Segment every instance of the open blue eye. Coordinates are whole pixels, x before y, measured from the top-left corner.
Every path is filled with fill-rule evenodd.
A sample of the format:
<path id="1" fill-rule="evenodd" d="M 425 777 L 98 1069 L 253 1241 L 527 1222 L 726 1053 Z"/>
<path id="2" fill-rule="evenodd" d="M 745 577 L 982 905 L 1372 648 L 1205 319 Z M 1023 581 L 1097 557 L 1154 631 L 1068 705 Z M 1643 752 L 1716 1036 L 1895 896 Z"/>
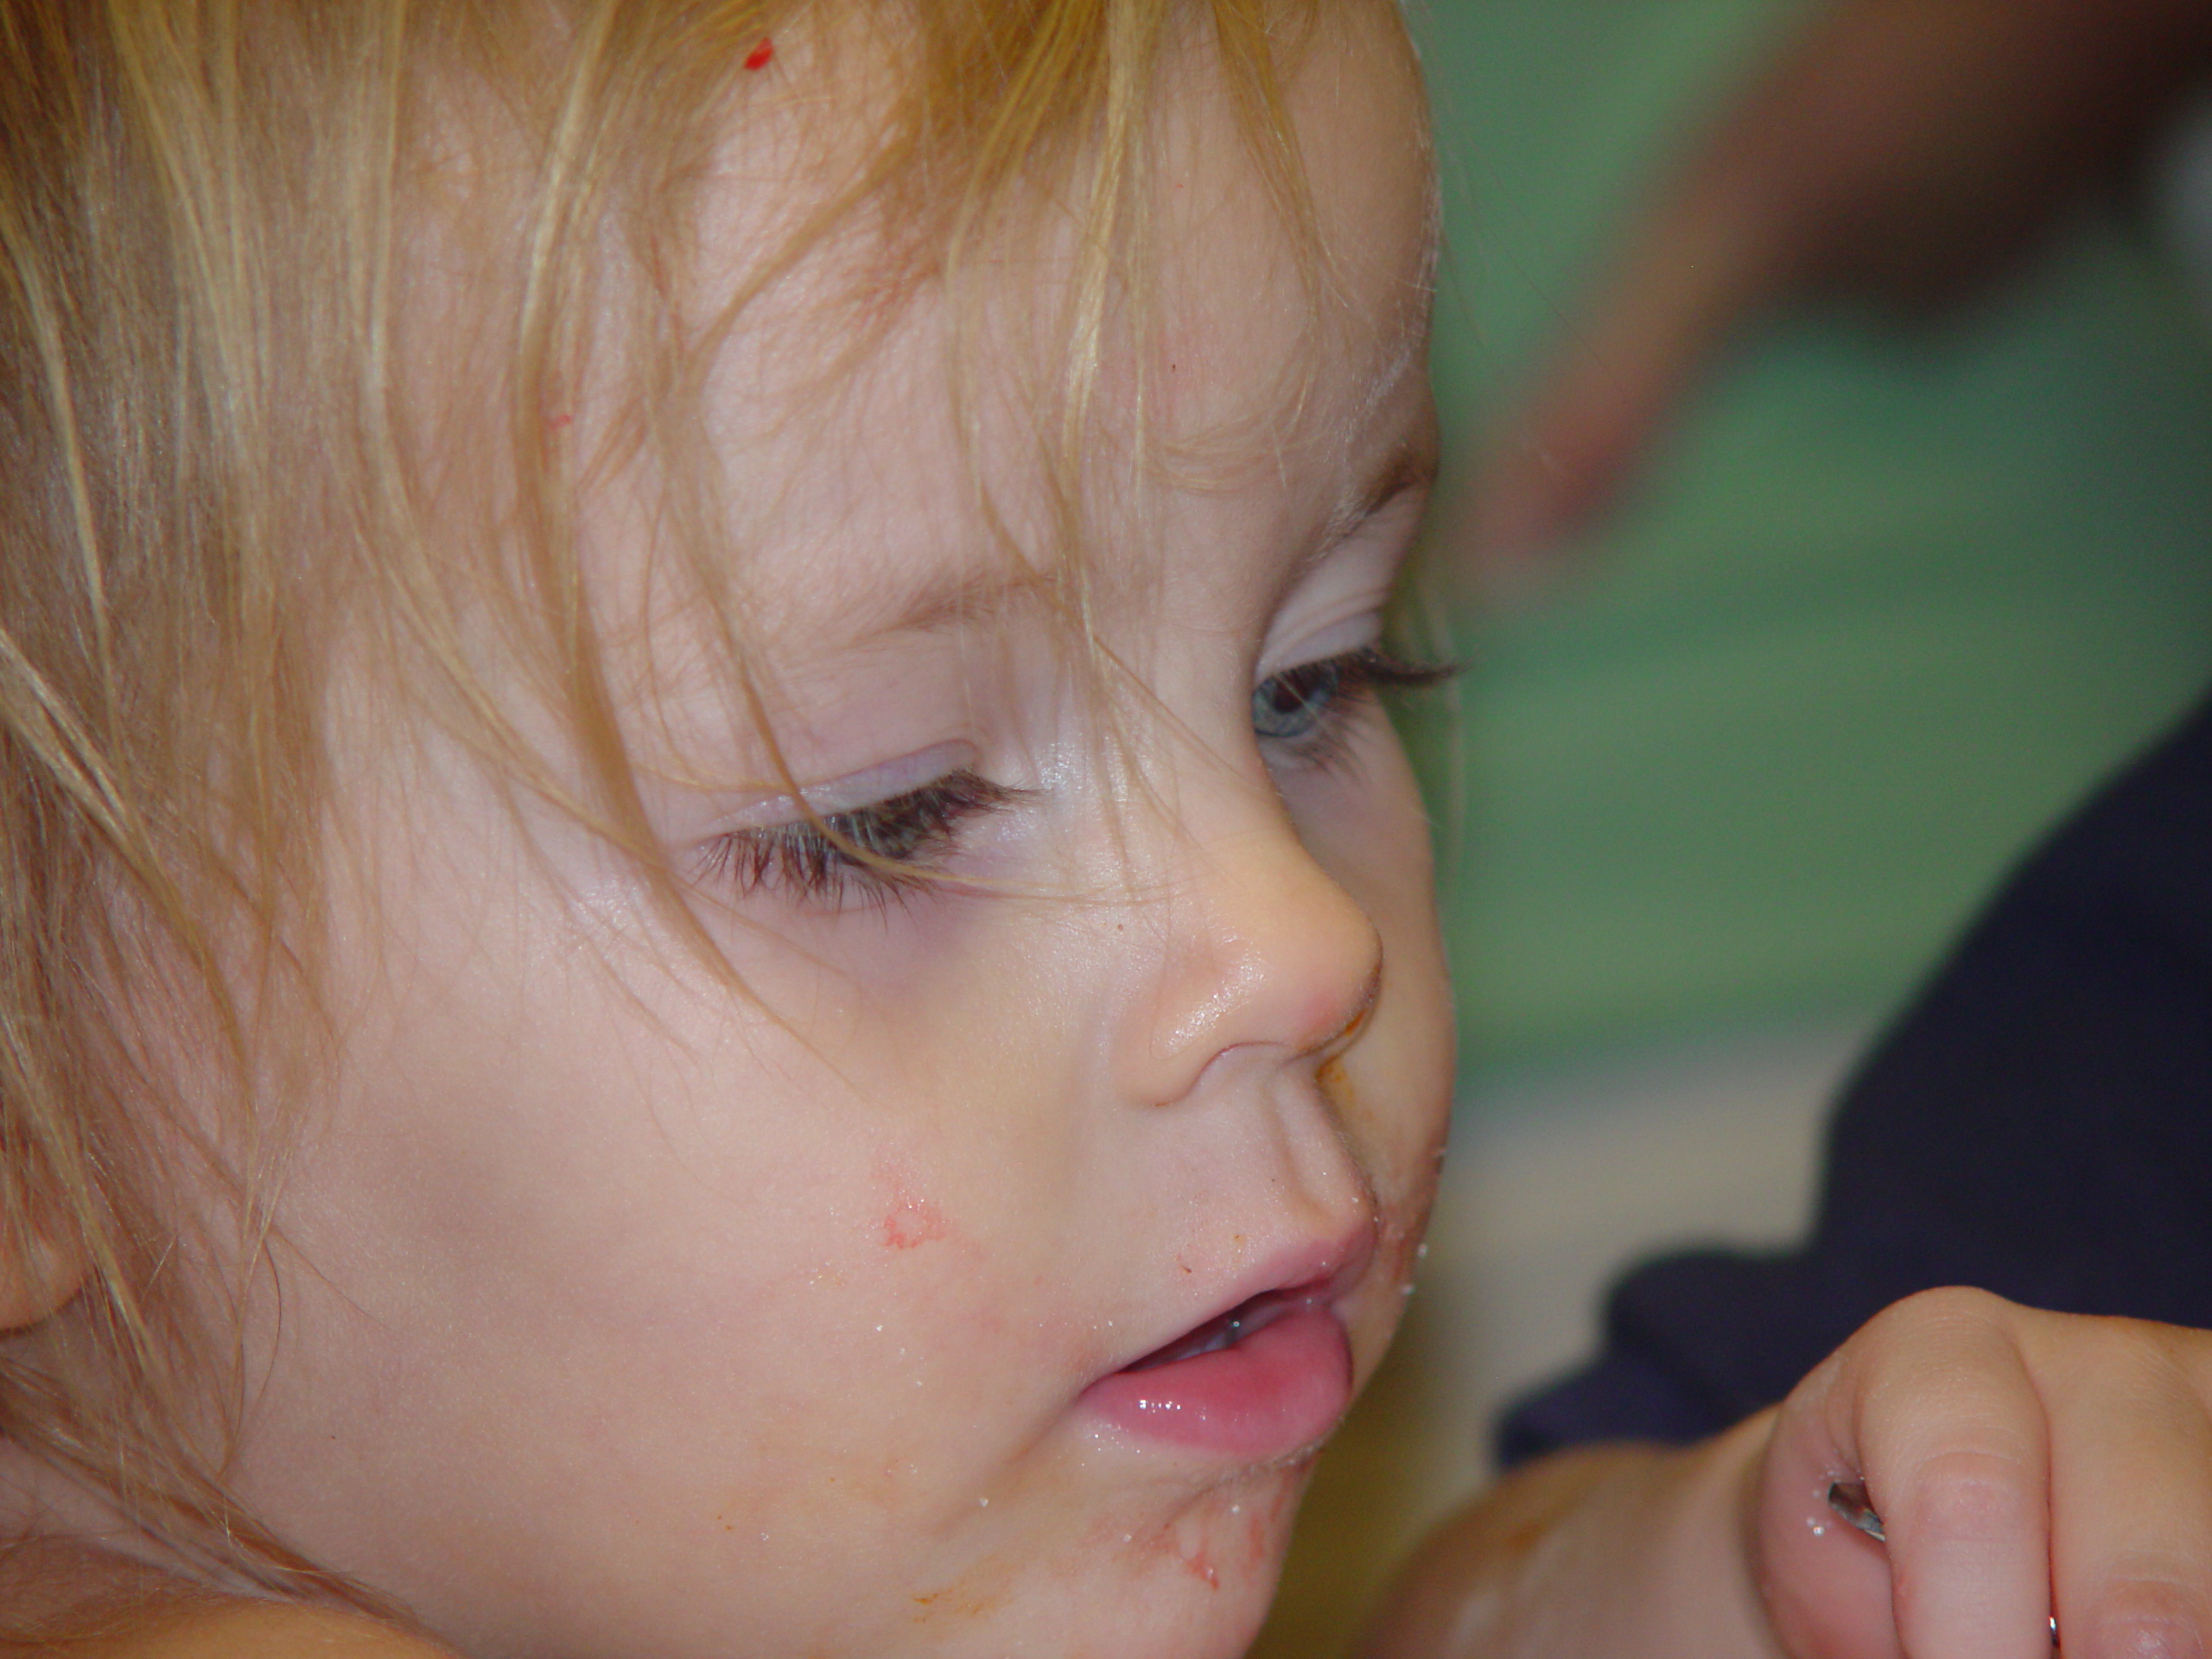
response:
<path id="1" fill-rule="evenodd" d="M 1307 664 L 1270 677 L 1255 687 L 1252 695 L 1252 726 L 1256 735 L 1266 740 L 1293 742 L 1309 734 L 1324 722 L 1344 688 L 1349 659 L 1339 658 Z"/>
<path id="2" fill-rule="evenodd" d="M 1251 695 L 1251 722 L 1255 734 L 1263 741 L 1295 745 L 1327 738 L 1335 721 L 1376 690 L 1396 688 L 1417 689 L 1439 683 L 1457 671 L 1452 667 L 1406 664 L 1371 646 L 1287 669 L 1260 682 Z"/>

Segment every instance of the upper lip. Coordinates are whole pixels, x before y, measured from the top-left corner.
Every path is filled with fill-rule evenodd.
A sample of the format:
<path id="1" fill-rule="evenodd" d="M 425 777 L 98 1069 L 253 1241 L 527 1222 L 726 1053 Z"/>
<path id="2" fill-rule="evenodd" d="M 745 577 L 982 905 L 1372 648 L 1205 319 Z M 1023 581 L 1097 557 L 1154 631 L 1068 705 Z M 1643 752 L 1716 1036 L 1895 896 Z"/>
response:
<path id="1" fill-rule="evenodd" d="M 1258 1264 L 1234 1285 L 1213 1309 L 1165 1341 L 1126 1359 L 1116 1370 L 1142 1370 L 1186 1357 L 1186 1351 L 1198 1351 L 1208 1330 L 1253 1303 L 1257 1316 L 1266 1319 L 1301 1307 L 1332 1306 L 1357 1285 L 1371 1262 L 1376 1246 L 1376 1227 L 1368 1220 L 1334 1241 L 1306 1240 L 1288 1247 Z"/>

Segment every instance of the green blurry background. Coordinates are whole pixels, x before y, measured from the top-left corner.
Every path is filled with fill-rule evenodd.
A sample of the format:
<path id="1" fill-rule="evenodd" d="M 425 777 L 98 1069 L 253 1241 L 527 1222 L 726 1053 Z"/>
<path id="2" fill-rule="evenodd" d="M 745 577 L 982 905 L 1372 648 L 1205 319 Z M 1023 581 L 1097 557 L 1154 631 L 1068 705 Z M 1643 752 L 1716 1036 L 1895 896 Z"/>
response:
<path id="1" fill-rule="evenodd" d="M 1462 793 L 1446 895 L 1470 1059 L 1488 1065 L 1684 1025 L 1892 1000 L 1923 968 L 2006 861 L 2098 776 L 2173 716 L 2212 670 L 2212 365 L 2178 282 L 2120 225 L 2088 224 L 1964 327 L 1906 341 L 1849 316 L 1805 320 L 1748 346 L 1689 415 L 1626 516 L 1583 549 L 1567 586 L 1510 616 L 1458 620 L 1458 647 L 1471 664 L 1457 750 Z M 1443 155 L 1449 244 L 1433 359 L 1450 442 L 1461 452 L 1549 346 L 1584 272 L 1713 93 L 1805 9 L 1770 0 L 1439 0 L 1421 18 Z"/>
<path id="2" fill-rule="evenodd" d="M 1440 1259 L 1482 1231 L 1451 1210 L 1484 1157 L 1510 1177 L 1515 1136 L 1573 1119 L 1587 1147 L 1635 1145 L 1634 1092 L 1519 1087 L 1595 1055 L 1659 1053 L 1830 1020 L 1855 1038 L 1908 991 L 2011 861 L 2067 807 L 2212 683 L 2212 356 L 2177 276 L 2119 212 L 2074 224 L 2050 254 L 1979 311 L 1940 332 L 1903 337 L 1848 315 L 1802 318 L 1748 342 L 1686 416 L 1626 512 L 1573 555 L 1567 576 L 1508 613 L 1450 618 L 1456 650 L 1471 666 L 1453 722 L 1427 716 L 1414 735 L 1439 794 L 1448 929 L 1459 989 L 1465 1065 L 1455 1155 L 1436 1236 Z M 1465 456 L 1559 337 L 1580 283 L 1713 99 L 1806 12 L 1801 0 L 1436 0 L 1417 16 L 1436 105 L 1449 238 L 1433 355 L 1450 455 Z M 1473 1484 L 1488 1397 L 1464 1378 L 1466 1351 L 1495 1339 L 1498 1302 L 1452 1304 L 1452 1285 L 1526 1281 L 1549 1247 L 1491 1236 L 1488 1278 L 1435 1260 L 1401 1347 L 1323 1465 L 1261 1656 L 1336 1654 L 1389 1559 L 1448 1485 Z M 1585 1155 L 1530 1206 L 1541 1218 L 1624 1201 Z M 1726 1136 L 1752 1133 L 1763 1075 L 1754 1063 L 1739 1084 Z M 1437 543 L 1447 542 L 1454 474 L 1448 463 Z M 1815 1102 L 1796 1135 L 1808 1168 Z M 1481 1376 L 1520 1376 L 1510 1355 Z"/>

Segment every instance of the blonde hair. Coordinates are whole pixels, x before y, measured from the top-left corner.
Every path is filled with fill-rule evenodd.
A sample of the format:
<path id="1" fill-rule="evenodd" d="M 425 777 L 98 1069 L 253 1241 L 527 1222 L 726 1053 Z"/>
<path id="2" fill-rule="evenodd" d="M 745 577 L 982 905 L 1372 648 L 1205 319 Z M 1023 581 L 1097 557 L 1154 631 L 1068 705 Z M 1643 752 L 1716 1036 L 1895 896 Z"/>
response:
<path id="1" fill-rule="evenodd" d="M 1142 239 L 1145 149 L 1164 51 L 1205 40 L 1287 222 L 1311 232 L 1281 94 L 1284 54 L 1310 29 L 1321 0 L 887 0 L 843 14 L 773 0 L 0 0 L 0 1248 L 24 1276 L 63 1262 L 83 1272 L 71 1305 L 0 1344 L 0 1433 L 111 1499 L 124 1518 L 215 1576 L 281 1592 L 363 1599 L 289 1552 L 223 1495 L 224 1439 L 240 1404 L 234 1287 L 209 1301 L 181 1268 L 199 1253 L 179 1192 L 221 1193 L 253 1260 L 298 1071 L 289 1033 L 315 1000 L 320 830 L 330 802 L 319 725 L 334 645 L 366 625 L 474 730 L 479 745 L 645 860 L 652 855 L 568 519 L 561 424 L 587 349 L 594 289 L 616 262 L 635 276 L 639 445 L 681 448 L 681 404 L 702 341 L 673 327 L 687 198 L 715 140 L 800 51 L 860 46 L 872 73 L 827 81 L 873 100 L 837 118 L 861 137 L 788 240 L 762 252 L 718 327 L 781 269 L 859 219 L 901 283 L 940 274 L 1041 188 L 1076 204 L 1083 254 L 1069 291 L 1061 452 L 1071 474 L 1119 261 Z M 472 570 L 424 531 L 425 442 L 406 318 L 427 290 L 410 263 L 458 153 L 503 182 L 442 223 L 496 220 L 478 247 L 511 296 L 496 344 L 519 536 Z M 560 784 L 516 737 L 463 622 L 487 613 L 538 676 L 585 762 L 581 786 Z M 212 1125 L 182 1110 L 186 1074 L 233 1104 Z"/>

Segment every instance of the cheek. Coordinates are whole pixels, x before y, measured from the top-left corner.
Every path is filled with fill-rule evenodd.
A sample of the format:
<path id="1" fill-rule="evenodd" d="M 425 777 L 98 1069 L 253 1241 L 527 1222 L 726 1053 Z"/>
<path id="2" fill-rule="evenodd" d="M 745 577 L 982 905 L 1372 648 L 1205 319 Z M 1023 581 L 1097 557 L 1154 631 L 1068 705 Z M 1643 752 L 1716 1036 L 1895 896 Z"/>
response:
<path id="1" fill-rule="evenodd" d="M 1394 1285 L 1408 1278 L 1437 1184 L 1456 1072 L 1454 1016 L 1435 902 L 1428 822 L 1408 766 L 1394 738 L 1362 747 L 1353 772 L 1310 777 L 1288 796 L 1308 849 L 1366 912 L 1382 938 L 1384 967 L 1380 995 L 1367 1027 L 1348 1052 L 1324 1068 L 1320 1080 L 1376 1194 L 1382 1212 L 1383 1258 L 1376 1283 Z"/>
<path id="2" fill-rule="evenodd" d="M 1277 784 L 1305 847 L 1319 864 L 1361 904 L 1382 934 L 1388 969 L 1402 976 L 1416 973 L 1441 977 L 1429 819 L 1402 747 L 1378 709 L 1368 711 L 1340 762 L 1281 774 Z"/>
<path id="3" fill-rule="evenodd" d="M 1383 973 L 1380 995 L 1369 1025 L 1343 1059 L 1325 1069 L 1324 1081 L 1359 1138 L 1395 1147 L 1401 1154 L 1433 1154 L 1440 1144 L 1456 1069 L 1454 1017 L 1437 911 L 1428 822 L 1410 770 L 1394 739 L 1362 750 L 1356 772 L 1306 779 L 1291 801 L 1303 839 L 1317 861 L 1354 898 L 1376 926 L 1382 944 Z M 1432 1156 L 1415 1183 L 1425 1192 L 1433 1177 Z"/>
<path id="4" fill-rule="evenodd" d="M 762 929 L 717 928 L 716 938 L 768 1019 L 793 1037 L 813 1072 L 832 1055 L 831 1082 L 851 1097 L 878 1103 L 934 1099 L 984 1105 L 993 1093 L 1022 1087 L 1009 1074 L 1050 1060 L 1029 1052 L 1044 1035 L 1064 1028 L 1065 1010 L 1091 975 L 1090 940 L 1078 908 L 970 893 L 934 894 L 925 892 L 867 914 L 781 915 Z M 1048 893 L 1068 887 L 1061 871 L 1046 876 Z"/>

